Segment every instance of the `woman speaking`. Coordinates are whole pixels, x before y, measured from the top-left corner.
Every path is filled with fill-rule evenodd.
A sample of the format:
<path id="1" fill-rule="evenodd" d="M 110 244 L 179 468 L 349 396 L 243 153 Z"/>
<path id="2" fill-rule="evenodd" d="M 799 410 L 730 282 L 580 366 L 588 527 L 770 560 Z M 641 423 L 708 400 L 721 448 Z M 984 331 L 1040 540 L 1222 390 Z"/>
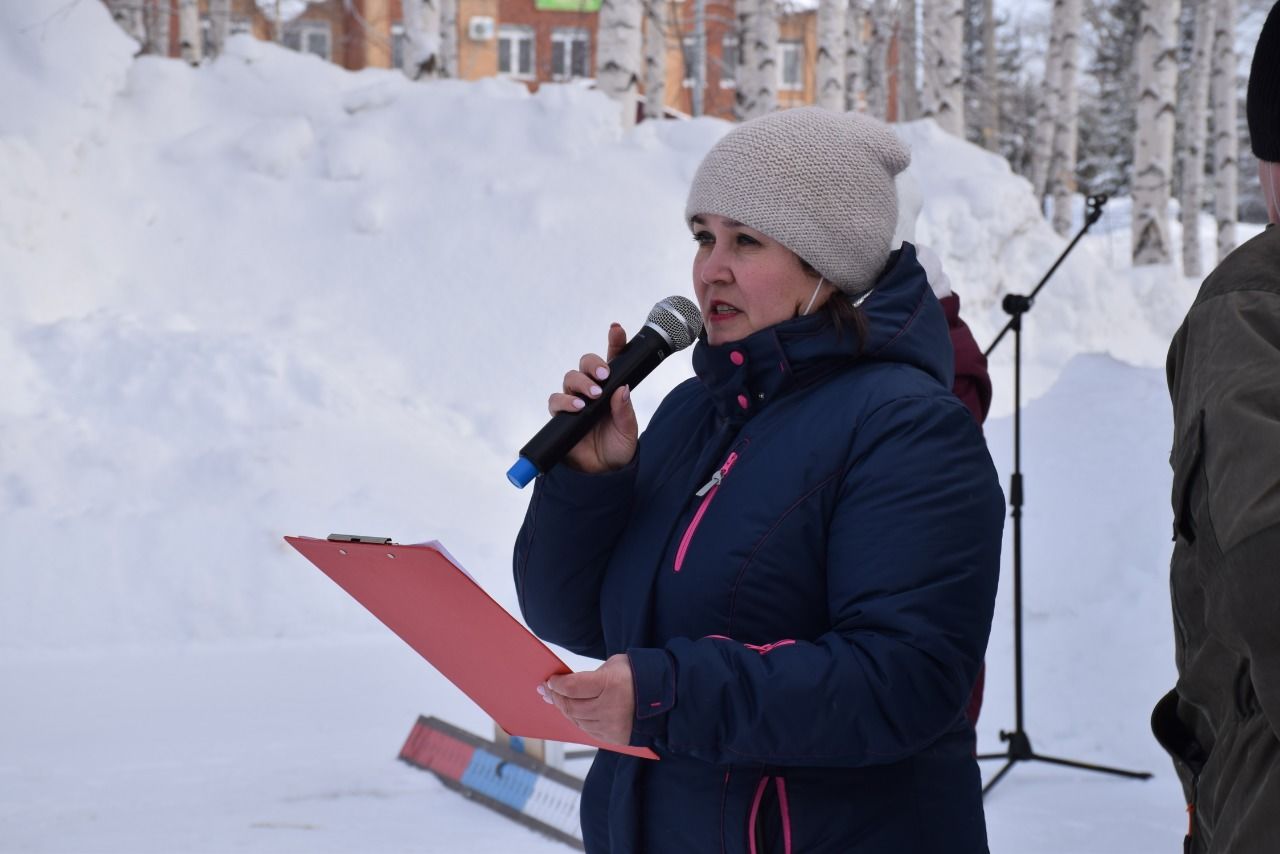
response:
<path id="1" fill-rule="evenodd" d="M 908 165 L 910 155 L 891 129 L 868 116 L 802 108 L 774 113 L 736 127 L 707 154 L 694 179 L 684 212 L 696 245 L 691 286 L 706 327 L 692 355 L 696 375 L 667 395 L 642 436 L 625 386 L 612 396 L 608 413 L 556 468 L 539 477 L 515 549 L 515 578 L 523 615 L 539 637 L 606 662 L 594 672 L 554 677 L 539 691 L 582 729 L 611 743 L 649 746 L 661 757 L 658 763 L 601 751 L 590 770 L 582 796 L 583 836 L 590 853 L 969 854 L 987 850 L 973 731 L 963 713 L 986 649 L 997 582 L 1004 501 L 979 428 L 952 393 L 952 351 L 946 321 L 911 245 L 889 246 L 898 214 L 894 177 Z M 597 396 L 626 334 L 617 324 L 609 328 L 607 358 L 586 354 L 549 400 L 552 413 L 576 411 Z"/>

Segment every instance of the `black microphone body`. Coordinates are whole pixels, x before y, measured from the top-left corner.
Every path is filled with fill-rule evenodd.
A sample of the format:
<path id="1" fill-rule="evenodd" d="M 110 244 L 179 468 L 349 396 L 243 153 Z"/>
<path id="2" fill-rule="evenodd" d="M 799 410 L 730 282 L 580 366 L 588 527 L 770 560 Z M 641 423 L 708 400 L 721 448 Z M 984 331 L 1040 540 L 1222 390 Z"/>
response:
<path id="1" fill-rule="evenodd" d="M 578 411 L 557 413 L 520 451 L 519 455 L 533 464 L 539 473 L 545 473 L 558 464 L 609 411 L 613 392 L 627 384 L 633 389 L 646 377 L 671 353 L 673 349 L 660 333 L 645 325 L 609 363 L 609 378 L 600 384 L 603 392 L 598 398 L 587 400 L 584 408 Z"/>
<path id="2" fill-rule="evenodd" d="M 609 363 L 609 377 L 601 383 L 601 396 L 586 401 L 586 406 L 581 410 L 557 413 L 519 452 L 520 458 L 507 473 L 508 479 L 521 489 L 538 474 L 547 472 L 561 461 L 610 409 L 612 394 L 625 385 L 634 388 L 670 354 L 688 345 L 701 329 L 701 319 L 695 306 L 686 299 L 673 297 L 656 307 L 646 324 Z M 670 318 L 674 318 L 678 324 L 674 327 Z M 659 308 L 664 312 L 659 321 Z"/>

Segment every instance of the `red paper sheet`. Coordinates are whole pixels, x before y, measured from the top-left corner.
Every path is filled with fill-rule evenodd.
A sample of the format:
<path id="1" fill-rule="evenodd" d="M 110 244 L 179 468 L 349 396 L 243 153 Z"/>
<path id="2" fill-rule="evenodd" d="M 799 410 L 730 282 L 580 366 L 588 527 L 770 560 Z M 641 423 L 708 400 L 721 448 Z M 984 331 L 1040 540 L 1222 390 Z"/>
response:
<path id="1" fill-rule="evenodd" d="M 588 745 L 640 757 L 658 759 L 650 749 L 602 743 L 579 729 L 536 693 L 536 687 L 552 675 L 572 672 L 557 656 L 486 593 L 469 576 L 432 545 L 383 545 L 337 542 L 306 537 L 285 537 L 286 541 L 344 589 L 488 713 L 510 735 Z"/>

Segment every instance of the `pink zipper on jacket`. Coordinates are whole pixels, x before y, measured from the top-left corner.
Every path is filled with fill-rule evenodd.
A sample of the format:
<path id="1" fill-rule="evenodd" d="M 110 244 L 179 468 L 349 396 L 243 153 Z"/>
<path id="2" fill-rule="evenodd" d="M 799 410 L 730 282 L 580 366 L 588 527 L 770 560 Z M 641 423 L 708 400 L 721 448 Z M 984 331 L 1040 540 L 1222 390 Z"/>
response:
<path id="1" fill-rule="evenodd" d="M 699 524 L 712 500 L 718 491 L 722 482 L 738 459 L 738 453 L 734 450 L 729 455 L 722 466 L 702 488 L 695 494 L 703 498 L 689 526 L 683 534 L 677 553 L 674 565 L 674 571 L 680 572 L 691 540 Z"/>
<path id="2" fill-rule="evenodd" d="M 789 806 L 784 777 L 762 777 L 759 782 L 748 818 L 748 837 L 750 854 L 757 854 L 757 842 L 755 832 L 757 819 L 763 796 L 771 779 L 775 783 L 778 799 L 778 805 L 782 827 L 784 854 L 792 854 L 791 826 Z"/>

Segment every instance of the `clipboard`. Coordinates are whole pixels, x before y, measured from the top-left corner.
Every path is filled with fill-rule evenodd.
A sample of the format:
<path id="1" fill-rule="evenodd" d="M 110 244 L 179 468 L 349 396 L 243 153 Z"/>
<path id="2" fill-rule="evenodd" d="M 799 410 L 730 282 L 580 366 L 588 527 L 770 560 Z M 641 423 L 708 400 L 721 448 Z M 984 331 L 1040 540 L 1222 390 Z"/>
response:
<path id="1" fill-rule="evenodd" d="M 573 672 L 552 651 L 486 593 L 438 544 L 398 545 L 382 538 L 348 537 L 335 541 L 306 537 L 284 537 L 287 542 L 347 592 L 473 700 L 509 735 L 581 744 L 649 759 L 659 758 L 647 748 L 604 743 L 583 732 L 537 694 L 536 687 L 552 675 Z"/>

